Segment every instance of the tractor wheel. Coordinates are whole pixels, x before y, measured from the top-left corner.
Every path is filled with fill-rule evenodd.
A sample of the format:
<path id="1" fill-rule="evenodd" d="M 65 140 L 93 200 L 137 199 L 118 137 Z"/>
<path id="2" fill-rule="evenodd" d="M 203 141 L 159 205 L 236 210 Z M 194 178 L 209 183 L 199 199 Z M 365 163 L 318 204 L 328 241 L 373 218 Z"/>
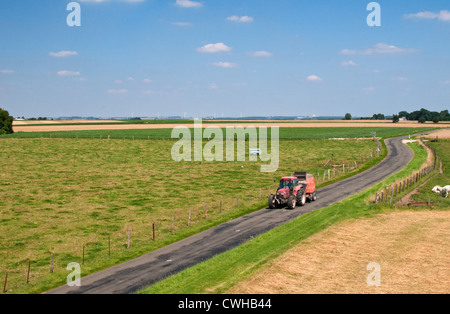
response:
<path id="1" fill-rule="evenodd" d="M 277 206 L 276 201 L 274 195 L 270 195 L 268 200 L 269 208 L 271 209 L 275 209 Z"/>
<path id="2" fill-rule="evenodd" d="M 291 209 L 295 209 L 297 201 L 295 195 L 291 195 L 288 200 L 288 208 Z"/>
<path id="3" fill-rule="evenodd" d="M 303 189 L 302 189 L 297 192 L 299 193 L 298 204 L 300 206 L 304 206 L 306 203 L 307 199 L 306 195 L 306 191 Z"/>

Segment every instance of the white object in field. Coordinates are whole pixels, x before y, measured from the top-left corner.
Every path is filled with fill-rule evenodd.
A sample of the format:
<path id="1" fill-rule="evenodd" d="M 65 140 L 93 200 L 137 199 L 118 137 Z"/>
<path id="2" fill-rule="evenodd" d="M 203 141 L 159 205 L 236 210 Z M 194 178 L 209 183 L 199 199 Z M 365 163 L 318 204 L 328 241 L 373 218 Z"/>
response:
<path id="1" fill-rule="evenodd" d="M 439 194 L 443 197 L 448 198 L 448 197 L 450 190 L 450 185 L 448 185 L 444 187 L 438 186 L 436 186 L 431 190 L 435 193 Z"/>
<path id="2" fill-rule="evenodd" d="M 261 154 L 261 150 L 259 149 L 250 149 L 250 155 L 253 156 L 260 156 Z"/>

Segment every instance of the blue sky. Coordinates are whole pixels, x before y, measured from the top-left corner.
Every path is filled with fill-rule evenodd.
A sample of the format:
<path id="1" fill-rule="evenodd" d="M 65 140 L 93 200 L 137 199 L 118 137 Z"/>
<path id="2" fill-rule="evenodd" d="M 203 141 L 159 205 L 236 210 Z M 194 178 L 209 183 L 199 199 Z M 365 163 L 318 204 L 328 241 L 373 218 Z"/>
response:
<path id="1" fill-rule="evenodd" d="M 450 6 L 448 1 L 420 1 L 414 0 L 378 1 L 381 7 L 381 27 L 369 27 L 366 22 L 368 0 L 322 1 L 281 0 L 277 1 L 239 0 L 78 0 L 81 7 L 81 27 L 68 27 L 66 20 L 69 13 L 66 8 L 71 1 L 56 0 L 17 0 L 0 2 L 0 106 L 15 116 L 93 116 L 108 117 L 185 115 L 198 117 L 213 115 L 219 116 L 324 115 L 343 115 L 348 112 L 356 116 L 370 116 L 374 113 L 394 114 L 402 110 L 412 111 L 423 107 L 438 111 L 450 108 Z"/>

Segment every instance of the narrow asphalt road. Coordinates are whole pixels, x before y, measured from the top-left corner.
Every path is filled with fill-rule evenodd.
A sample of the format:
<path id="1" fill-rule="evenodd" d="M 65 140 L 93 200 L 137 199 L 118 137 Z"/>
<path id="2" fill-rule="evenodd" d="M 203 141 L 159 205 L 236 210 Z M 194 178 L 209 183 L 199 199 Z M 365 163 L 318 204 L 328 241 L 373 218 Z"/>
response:
<path id="1" fill-rule="evenodd" d="M 264 209 L 228 222 L 145 255 L 141 257 L 97 273 L 81 278 L 82 287 L 70 287 L 66 285 L 48 292 L 52 294 L 127 294 L 136 292 L 143 288 L 151 285 L 171 275 L 209 259 L 216 255 L 234 248 L 248 241 L 253 237 L 257 236 L 307 213 L 323 208 L 369 188 L 405 167 L 413 157 L 413 153 L 406 145 L 402 144 L 402 138 L 387 139 L 388 156 L 380 163 L 371 169 L 347 179 L 321 189 L 317 191 L 318 200 L 294 211 Z"/>

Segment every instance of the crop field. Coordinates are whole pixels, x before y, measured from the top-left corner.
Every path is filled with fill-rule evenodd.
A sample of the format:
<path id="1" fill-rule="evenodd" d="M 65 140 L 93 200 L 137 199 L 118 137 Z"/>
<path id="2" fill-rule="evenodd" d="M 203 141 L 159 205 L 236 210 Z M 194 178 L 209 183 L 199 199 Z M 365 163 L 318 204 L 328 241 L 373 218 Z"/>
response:
<path id="1" fill-rule="evenodd" d="M 279 132 L 280 134 L 280 139 L 319 139 L 342 138 L 372 138 L 371 132 L 376 132 L 376 136 L 383 138 L 398 136 L 405 136 L 436 129 L 432 127 L 375 127 L 342 127 L 328 127 L 316 128 L 312 127 L 296 128 L 281 127 Z M 11 135 L 0 135 L 0 138 L 84 138 L 93 139 L 91 138 L 104 139 L 108 138 L 115 139 L 170 139 L 172 132 L 171 128 L 161 129 L 155 129 L 105 130 L 58 131 L 46 132 L 17 132 Z M 269 127 L 268 136 L 272 133 Z M 60 126 L 55 128 L 60 129 Z"/>
<path id="2" fill-rule="evenodd" d="M 361 155 L 368 156 L 378 145 L 370 140 L 331 141 L 322 139 L 294 140 L 284 140 L 280 142 L 280 167 L 276 173 L 260 173 L 261 162 L 174 162 L 171 157 L 171 149 L 175 140 L 113 140 L 101 139 L 19 138 L 15 136 L 0 139 L 0 165 L 2 170 L 0 179 L 0 277 L 7 279 L 7 293 L 30 293 L 41 292 L 65 283 L 68 274 L 66 267 L 69 262 L 81 263 L 83 276 L 138 256 L 225 221 L 266 206 L 268 193 L 274 191 L 280 176 L 290 175 L 295 170 L 305 170 L 321 175 L 319 185 L 324 185 L 322 174 L 328 170 L 324 166 L 331 158 L 334 165 L 360 163 Z M 378 162 L 381 157 L 367 162 L 366 166 Z M 317 138 L 323 138 L 326 134 L 318 132 Z M 155 226 L 155 238 L 153 238 L 153 221 Z M 350 174 L 335 173 L 343 177 Z"/>

